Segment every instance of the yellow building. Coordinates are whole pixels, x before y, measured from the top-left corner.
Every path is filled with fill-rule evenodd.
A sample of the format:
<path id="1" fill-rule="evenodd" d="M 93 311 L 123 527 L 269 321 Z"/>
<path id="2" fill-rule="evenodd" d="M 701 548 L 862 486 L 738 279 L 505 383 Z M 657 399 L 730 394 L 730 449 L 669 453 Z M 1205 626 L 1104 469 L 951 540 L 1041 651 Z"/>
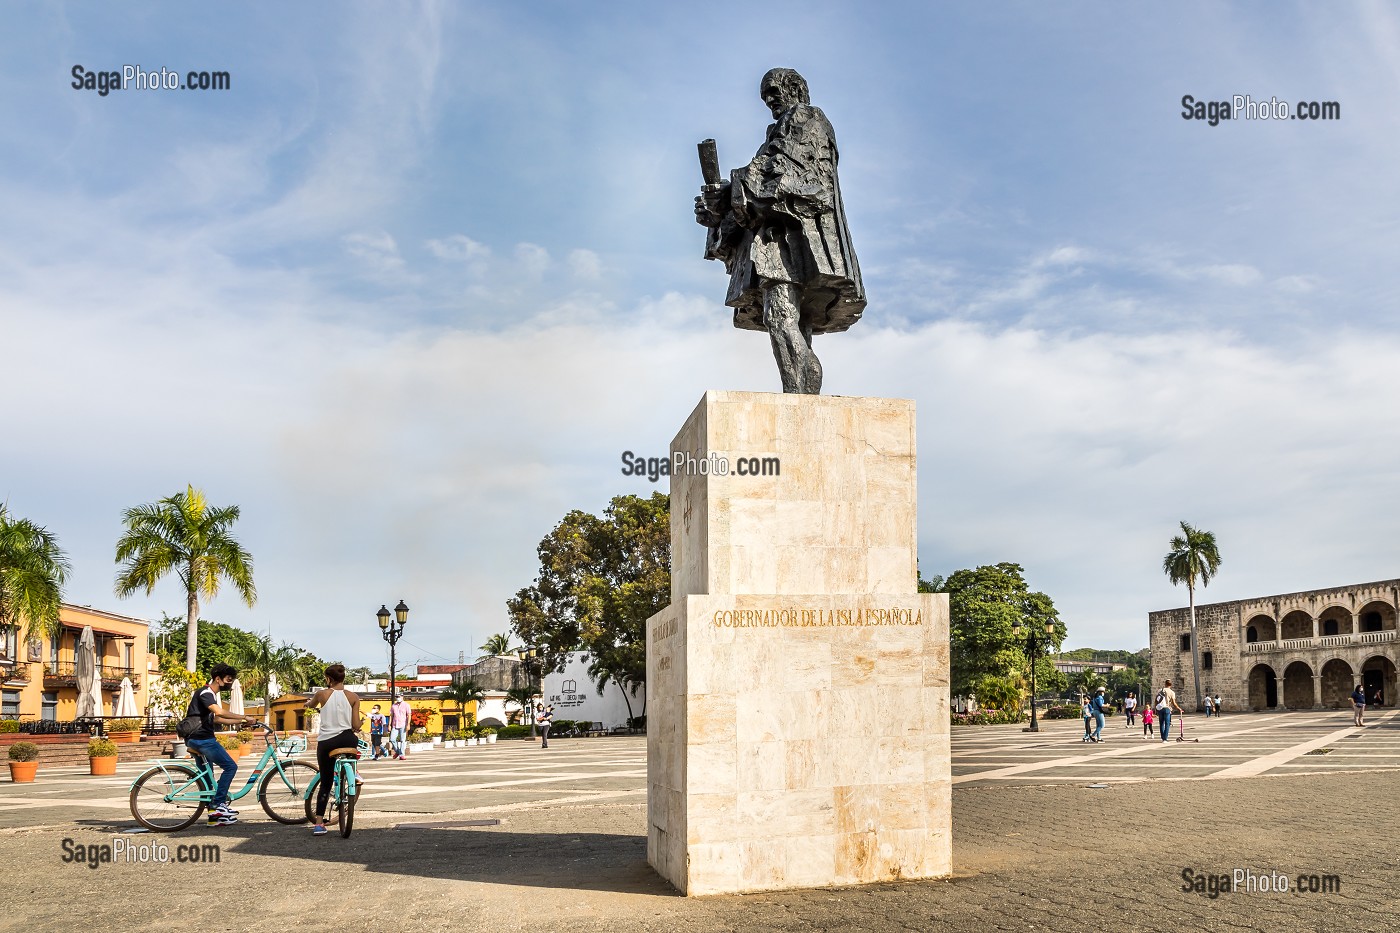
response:
<path id="1" fill-rule="evenodd" d="M 95 637 L 104 704 L 102 715 L 112 715 L 123 678 L 130 678 L 138 709 L 144 711 L 149 702 L 148 623 L 138 619 L 66 603 L 60 609 L 61 634 L 56 637 L 25 639 L 12 627 L 0 632 L 0 719 L 71 721 L 76 717 L 77 701 L 75 649 L 84 627 L 91 626 Z"/>
<path id="2" fill-rule="evenodd" d="M 475 702 L 468 702 L 464 711 L 454 700 L 444 700 L 434 693 L 408 693 L 405 698 L 413 710 L 426 712 L 428 716 L 426 730 L 429 734 L 438 735 L 446 729 L 457 729 L 465 726 L 468 715 L 474 723 L 477 711 Z M 272 701 L 272 727 L 280 731 L 305 730 L 308 721 L 304 706 L 310 694 L 287 694 Z M 360 692 L 360 713 L 367 719 L 361 729 L 367 733 L 369 716 L 376 704 L 380 706 L 381 712 L 387 717 L 392 700 L 387 692 Z"/>

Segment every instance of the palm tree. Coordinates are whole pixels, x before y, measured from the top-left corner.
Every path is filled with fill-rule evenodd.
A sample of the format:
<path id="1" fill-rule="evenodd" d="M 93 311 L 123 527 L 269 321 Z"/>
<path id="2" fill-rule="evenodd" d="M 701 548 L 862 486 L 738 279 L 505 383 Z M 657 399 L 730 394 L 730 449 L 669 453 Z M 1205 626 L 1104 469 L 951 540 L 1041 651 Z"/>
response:
<path id="1" fill-rule="evenodd" d="M 275 674 L 283 687 L 287 687 L 296 680 L 298 661 L 303 652 L 292 644 L 284 643 L 279 647 L 274 647 L 269 635 L 254 636 L 251 642 L 229 661 L 239 669 L 240 677 L 248 686 L 250 690 L 261 690 L 265 696 L 266 708 L 270 713 L 270 704 L 273 697 L 266 696 L 270 676 Z"/>
<path id="2" fill-rule="evenodd" d="M 230 526 L 240 517 L 237 505 L 219 508 L 209 506 L 203 492 L 188 486 L 186 492 L 125 510 L 123 519 L 127 529 L 116 545 L 116 560 L 121 566 L 115 588 L 118 597 L 126 597 L 143 588 L 149 596 L 160 579 L 173 571 L 185 587 L 187 602 L 187 646 L 186 669 L 195 670 L 199 598 L 211 599 L 217 595 L 222 579 L 230 583 L 249 607 L 256 603 L 252 557 L 230 533 Z"/>
<path id="3" fill-rule="evenodd" d="M 479 647 L 486 656 L 504 656 L 512 653 L 509 634 L 498 634 L 489 636 L 485 644 Z"/>
<path id="4" fill-rule="evenodd" d="M 529 724 L 533 724 L 533 703 L 536 692 L 529 686 L 522 687 L 513 687 L 506 691 L 506 699 L 521 706 L 522 710 L 522 718 Z"/>
<path id="5" fill-rule="evenodd" d="M 485 692 L 473 679 L 456 681 L 441 690 L 440 696 L 444 701 L 449 699 L 455 701 L 460 711 L 465 712 L 466 704 L 474 702 L 479 703 L 485 699 Z"/>
<path id="6" fill-rule="evenodd" d="M 21 631 L 22 637 L 55 636 L 62 630 L 59 615 L 62 599 L 62 588 L 71 569 L 68 559 L 52 534 L 29 520 L 10 517 L 5 504 L 0 504 L 0 632 L 12 625 Z"/>
<path id="7" fill-rule="evenodd" d="M 1214 533 L 1197 529 L 1182 520 L 1180 524 L 1182 534 L 1173 537 L 1169 544 L 1170 552 L 1164 557 L 1163 570 L 1173 585 L 1186 583 L 1188 588 L 1190 611 L 1190 645 L 1192 657 L 1196 705 L 1198 712 L 1202 707 L 1202 699 L 1194 601 L 1194 591 L 1197 581 L 1205 587 L 1218 570 L 1221 561 Z"/>

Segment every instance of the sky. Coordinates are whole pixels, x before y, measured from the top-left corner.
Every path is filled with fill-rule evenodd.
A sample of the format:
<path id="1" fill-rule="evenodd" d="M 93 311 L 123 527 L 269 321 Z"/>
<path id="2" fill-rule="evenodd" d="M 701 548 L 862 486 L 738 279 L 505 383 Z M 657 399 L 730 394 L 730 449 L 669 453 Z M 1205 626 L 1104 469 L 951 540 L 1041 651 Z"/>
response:
<path id="1" fill-rule="evenodd" d="M 122 510 L 194 487 L 243 511 L 235 532 L 254 557 L 258 602 L 249 610 L 227 589 L 201 613 L 352 664 L 388 665 L 373 613 L 403 598 L 412 609 L 399 664 L 473 658 L 488 635 L 509 630 L 504 602 L 537 573 L 536 544 L 570 508 L 600 512 L 612 496 L 663 489 L 620 471 L 622 450 L 659 456 L 707 389 L 781 390 L 766 338 L 732 328 L 722 266 L 706 260 L 691 205 L 700 181 L 695 142 L 713 136 L 725 170 L 748 161 L 771 118 L 756 93 L 767 68 L 796 67 L 837 132 L 842 193 L 870 304 L 850 332 L 818 338 L 827 394 L 913 398 L 918 406 L 919 559 L 924 576 L 1010 560 L 1060 608 L 1072 647 L 1143 648 L 1147 612 L 1186 604 L 1160 569 L 1181 520 L 1215 532 L 1224 561 L 1199 601 L 1243 598 L 1400 577 L 1392 518 L 1400 509 L 1395 257 L 1400 254 L 1400 15 L 1388 4 L 1190 3 L 1132 10 L 1115 3 L 499 3 L 5 4 L 0 22 L 0 501 L 55 533 L 73 563 L 66 600 L 152 620 L 184 609 L 173 577 L 147 597 L 113 596 Z M 1184 97 L 1338 102 L 1340 120 L 1205 121 L 1182 118 Z M 76 65 L 87 71 L 228 71 L 227 91 L 73 89 Z"/>

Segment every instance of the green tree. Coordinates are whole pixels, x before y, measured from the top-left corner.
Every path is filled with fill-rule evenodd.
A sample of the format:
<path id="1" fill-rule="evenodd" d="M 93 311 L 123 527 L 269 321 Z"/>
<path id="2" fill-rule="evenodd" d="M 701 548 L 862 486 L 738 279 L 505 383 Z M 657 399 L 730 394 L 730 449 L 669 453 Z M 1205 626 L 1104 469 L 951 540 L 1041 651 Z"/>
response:
<path id="1" fill-rule="evenodd" d="M 1184 583 L 1188 586 L 1190 613 L 1190 637 L 1196 705 L 1198 712 L 1202 707 L 1202 698 L 1199 657 L 1194 598 L 1194 593 L 1197 582 L 1204 588 L 1217 572 L 1221 561 L 1214 533 L 1197 529 L 1182 520 L 1180 524 L 1182 534 L 1174 536 L 1169 543 L 1169 551 L 1163 560 L 1163 570 L 1174 586 Z"/>
<path id="2" fill-rule="evenodd" d="M 531 687 L 513 687 L 506 691 L 506 699 L 521 706 L 522 710 L 522 723 L 527 724 L 533 724 L 533 706 L 536 693 Z"/>
<path id="3" fill-rule="evenodd" d="M 582 649 L 590 654 L 590 674 L 600 687 L 610 679 L 621 687 L 631 714 L 628 691 L 645 683 L 645 621 L 670 603 L 669 496 L 655 492 L 651 497 L 619 496 L 612 500 L 601 518 L 579 510 L 571 511 L 539 545 L 540 572 L 534 584 L 521 590 L 506 606 L 515 632 L 524 643 L 540 651 L 543 670 L 560 670 L 569 651 Z"/>
<path id="4" fill-rule="evenodd" d="M 216 663 L 229 663 L 243 671 L 242 661 L 257 657 L 259 636 L 233 626 L 201 619 L 196 622 L 196 647 L 194 671 L 201 672 L 206 678 Z M 185 619 L 163 615 L 155 640 L 169 647 L 162 653 L 184 657 L 183 649 L 188 643 L 188 628 Z M 244 684 L 247 688 L 250 684 L 245 678 Z"/>
<path id="5" fill-rule="evenodd" d="M 490 635 L 480 649 L 486 656 L 505 656 L 511 654 L 513 650 L 510 645 L 511 640 L 509 633 Z"/>
<path id="6" fill-rule="evenodd" d="M 18 628 L 22 638 L 54 636 L 61 631 L 59 613 L 62 601 L 62 590 L 71 569 L 68 559 L 51 533 L 29 520 L 11 516 L 4 504 L 0 504 L 0 631 L 11 626 Z"/>
<path id="7" fill-rule="evenodd" d="M 472 679 L 456 680 L 440 691 L 440 697 L 444 700 L 452 700 L 461 712 L 465 713 L 467 705 L 474 702 L 479 703 L 485 699 L 485 690 Z"/>
<path id="8" fill-rule="evenodd" d="M 1026 669 L 1024 638 L 1013 635 L 1012 628 L 1017 621 L 1033 631 L 1045 632 L 1046 622 L 1051 626 L 1047 650 L 1056 651 L 1066 636 L 1066 628 L 1050 598 L 1044 594 L 1030 591 L 1019 564 L 1005 562 L 969 570 L 958 570 L 944 581 L 944 591 L 950 595 L 951 690 L 956 696 L 975 692 L 975 684 L 983 677 L 1003 678 Z"/>
<path id="9" fill-rule="evenodd" d="M 126 530 L 116 545 L 116 562 L 121 565 L 114 588 L 118 597 L 127 597 L 142 589 L 149 595 L 160 579 L 174 572 L 185 588 L 187 612 L 186 670 L 196 670 L 198 616 L 201 597 L 212 600 L 226 580 L 250 607 L 256 602 L 252 557 L 229 531 L 240 515 L 239 506 L 211 507 L 202 492 L 188 485 L 185 492 L 125 510 L 123 517 Z"/>

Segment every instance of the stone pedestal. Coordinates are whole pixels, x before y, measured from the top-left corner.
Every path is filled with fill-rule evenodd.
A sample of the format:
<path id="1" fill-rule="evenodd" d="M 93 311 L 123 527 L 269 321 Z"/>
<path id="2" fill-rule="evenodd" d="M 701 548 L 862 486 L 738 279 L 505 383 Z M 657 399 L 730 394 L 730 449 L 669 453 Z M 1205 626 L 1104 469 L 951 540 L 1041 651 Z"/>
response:
<path id="1" fill-rule="evenodd" d="M 944 876 L 951 870 L 947 596 L 916 594 L 914 405 L 910 401 L 709 391 L 671 445 L 698 471 L 672 474 L 672 605 L 647 622 L 648 860 L 663 877 L 689 896 Z"/>

